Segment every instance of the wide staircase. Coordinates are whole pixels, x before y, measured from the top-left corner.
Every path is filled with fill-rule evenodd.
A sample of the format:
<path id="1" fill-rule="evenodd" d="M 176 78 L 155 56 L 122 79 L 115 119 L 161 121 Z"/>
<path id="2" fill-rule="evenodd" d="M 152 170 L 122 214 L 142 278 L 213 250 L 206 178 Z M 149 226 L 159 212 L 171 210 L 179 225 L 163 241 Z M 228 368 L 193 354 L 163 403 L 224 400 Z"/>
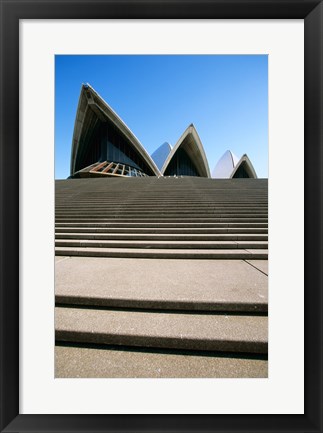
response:
<path id="1" fill-rule="evenodd" d="M 56 181 L 56 267 L 55 271 L 56 329 L 56 377 L 267 377 L 268 316 L 268 188 L 266 179 L 243 179 L 221 180 L 187 177 L 80 179 Z"/>

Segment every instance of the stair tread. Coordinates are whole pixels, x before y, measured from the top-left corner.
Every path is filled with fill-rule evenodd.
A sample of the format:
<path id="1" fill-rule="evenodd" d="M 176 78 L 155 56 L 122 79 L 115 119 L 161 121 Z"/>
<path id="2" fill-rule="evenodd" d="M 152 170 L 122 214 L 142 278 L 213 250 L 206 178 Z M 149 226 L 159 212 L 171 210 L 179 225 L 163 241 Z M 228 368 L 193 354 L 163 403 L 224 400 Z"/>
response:
<path id="1" fill-rule="evenodd" d="M 118 239 L 122 240 L 126 239 L 158 241 L 167 240 L 202 241 L 214 241 L 218 240 L 222 241 L 227 240 L 248 240 L 246 241 L 255 240 L 264 241 L 268 239 L 268 236 L 263 234 L 243 234 L 239 233 L 235 234 L 230 233 L 216 234 L 212 234 L 208 233 L 204 234 L 188 233 L 165 233 L 161 234 L 151 233 L 140 233 L 142 234 L 134 233 L 101 233 L 89 232 L 75 233 L 68 231 L 60 231 L 55 233 L 56 239 L 108 239 L 106 240 Z"/>
<path id="2" fill-rule="evenodd" d="M 227 241 L 223 240 L 219 241 L 213 240 L 214 241 L 205 240 L 201 241 L 189 240 L 176 241 L 172 240 L 163 241 L 159 240 L 123 240 L 85 239 L 80 240 L 76 239 L 60 239 L 55 241 L 57 246 L 62 246 L 66 245 L 71 246 L 89 246 L 123 248 L 149 247 L 154 248 L 174 249 L 184 247 L 189 247 L 190 249 L 199 248 L 229 248 L 233 249 L 238 248 L 261 248 L 265 249 L 268 245 L 268 241 L 260 241 L 256 240 L 244 241 L 239 240 L 235 241 Z"/>
<path id="3" fill-rule="evenodd" d="M 104 344 L 130 345 L 139 346 L 199 350 L 211 350 L 262 353 L 267 353 L 268 335 L 268 317 L 260 316 L 205 314 L 190 314 L 184 313 L 178 314 L 123 311 L 92 309 L 55 307 L 55 330 L 56 340 Z"/>
<path id="4" fill-rule="evenodd" d="M 89 228 L 93 229 L 98 228 L 140 228 L 143 230 L 148 230 L 151 228 L 156 228 L 167 231 L 170 228 L 176 228 L 179 230 L 189 230 L 198 228 L 207 231 L 210 229 L 239 229 L 246 228 L 251 230 L 268 229 L 268 223 L 188 223 L 190 222 L 184 223 L 179 222 L 177 223 L 149 223 L 149 224 L 141 222 L 133 223 L 122 223 L 117 220 L 115 221 L 106 223 L 94 222 L 85 222 L 81 223 L 69 222 L 62 223 L 58 222 L 56 224 L 56 228 L 72 228 L 85 229 Z"/>
<path id="5" fill-rule="evenodd" d="M 196 354 L 162 352 L 139 350 L 131 350 L 112 348 L 99 348 L 56 346 L 55 351 L 55 378 L 62 378 L 145 378 L 191 378 L 195 377 L 216 378 L 266 378 L 268 374 L 268 361 L 264 359 L 257 359 L 227 355 L 207 354 L 200 355 Z"/>
<path id="6" fill-rule="evenodd" d="M 62 303 L 136 308 L 175 309 L 215 311 L 267 311 L 268 305 L 268 278 L 264 273 L 242 260 L 207 260 L 203 261 L 170 259 L 166 261 L 143 259 L 139 261 L 134 259 L 98 258 L 76 257 L 58 262 L 55 269 L 55 289 L 56 301 Z"/>
<path id="7" fill-rule="evenodd" d="M 268 259 L 268 249 L 250 249 L 246 250 L 242 249 L 204 249 L 194 249 L 157 249 L 149 248 L 145 249 L 131 248 L 102 248 L 80 247 L 61 247 L 57 246 L 55 249 L 56 255 L 77 255 L 94 256 L 137 257 L 151 257 L 170 258 L 172 257 L 177 258 L 181 257 L 186 258 L 228 258 L 257 259 Z"/>

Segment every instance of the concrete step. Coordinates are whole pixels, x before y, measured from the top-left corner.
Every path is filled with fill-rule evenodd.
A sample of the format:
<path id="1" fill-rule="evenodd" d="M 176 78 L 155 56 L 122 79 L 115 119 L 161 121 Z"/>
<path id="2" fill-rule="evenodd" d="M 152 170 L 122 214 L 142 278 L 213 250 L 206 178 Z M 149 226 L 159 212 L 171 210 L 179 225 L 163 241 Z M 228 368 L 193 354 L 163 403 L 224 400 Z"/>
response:
<path id="1" fill-rule="evenodd" d="M 153 194 L 157 195 L 156 199 L 163 199 L 167 200 L 172 199 L 173 195 L 182 200 L 193 198 L 197 200 L 203 200 L 214 196 L 221 197 L 221 200 L 230 200 L 230 196 L 237 196 L 238 201 L 244 201 L 251 197 L 267 197 L 267 191 L 268 187 L 257 189 L 247 188 L 243 189 L 235 188 L 233 184 L 227 185 L 223 188 L 217 188 L 217 185 L 213 184 L 208 188 L 203 188 L 199 186 L 195 187 L 184 185 L 182 189 L 171 190 L 168 186 L 163 188 L 159 188 L 155 185 L 146 189 L 135 186 L 132 189 L 130 184 L 128 184 L 128 188 L 118 188 L 114 181 L 113 190 L 118 192 L 121 195 L 131 198 L 145 199 L 146 195 L 152 196 Z M 87 198 L 95 200 L 101 195 L 105 197 L 111 196 L 112 192 L 111 184 L 103 186 L 98 184 L 93 188 L 88 188 L 84 185 L 79 184 L 82 188 L 83 193 L 81 199 Z M 60 189 L 62 188 L 56 183 L 56 195 L 62 197 L 68 195 L 76 197 L 78 193 L 77 187 Z"/>
<path id="2" fill-rule="evenodd" d="M 164 249 L 232 249 L 236 248 L 241 249 L 251 248 L 256 249 L 264 249 L 268 248 L 268 242 L 255 240 L 247 241 L 197 241 L 193 240 L 171 241 L 166 241 L 152 240 L 148 239 L 143 241 L 139 240 L 132 240 L 128 241 L 122 240 L 102 240 L 86 239 L 82 240 L 72 239 L 57 239 L 54 244 L 58 247 L 62 247 L 66 246 L 75 247 L 104 248 L 141 248 Z"/>
<path id="3" fill-rule="evenodd" d="M 83 227 L 76 227 L 72 224 L 67 224 L 63 225 L 56 225 L 55 231 L 57 234 L 66 233 L 81 233 L 124 234 L 156 234 L 167 235 L 171 234 L 186 235 L 193 234 L 208 235 L 212 234 L 223 235 L 242 235 L 261 236 L 269 234 L 267 228 L 217 228 L 209 227 L 211 228 L 180 227 L 176 227 L 176 225 L 172 225 L 168 228 L 163 226 L 157 228 L 153 226 L 149 227 L 137 225 L 129 226 L 125 224 L 103 227 L 102 224 L 87 224 Z"/>
<path id="4" fill-rule="evenodd" d="M 98 309 L 75 308 L 55 307 L 55 337 L 57 341 L 118 345 L 192 350 L 237 352 L 250 353 L 268 353 L 268 318 L 264 316 L 231 315 L 219 314 L 174 314 L 166 313 L 121 311 Z"/>
<path id="5" fill-rule="evenodd" d="M 241 215 L 236 214 L 232 215 L 220 215 L 201 213 L 202 214 L 181 215 L 180 213 L 177 215 L 161 214 L 152 215 L 144 214 L 132 215 L 121 212 L 118 214 L 113 213 L 101 214 L 97 213 L 92 215 L 80 212 L 81 213 L 73 215 L 63 214 L 57 214 L 55 220 L 58 222 L 70 221 L 68 222 L 85 222 L 89 221 L 98 222 L 107 222 L 111 221 L 130 222 L 168 222 L 214 222 L 214 223 L 225 222 L 258 223 L 256 222 L 268 223 L 268 218 L 267 214 L 261 214 Z"/>
<path id="6" fill-rule="evenodd" d="M 135 202 L 130 201 L 126 198 L 117 202 L 114 200 L 108 201 L 101 198 L 100 202 L 92 202 L 91 200 L 87 200 L 83 203 L 71 200 L 65 203 L 57 200 L 55 208 L 58 211 L 65 210 L 74 211 L 80 209 L 93 209 L 97 211 L 110 211 L 114 209 L 123 209 L 130 212 L 140 212 L 144 211 L 157 212 L 161 212 L 166 209 L 170 212 L 175 212 L 179 210 L 186 211 L 195 211 L 198 209 L 205 211 L 223 211 L 238 212 L 263 211 L 269 210 L 267 203 L 254 203 L 250 204 L 240 203 L 242 204 L 218 203 L 215 201 L 208 203 L 197 203 L 193 202 L 189 203 L 182 203 L 177 200 L 173 203 L 155 203 L 150 200 L 139 205 Z"/>
<path id="7" fill-rule="evenodd" d="M 166 210 L 170 213 L 181 211 L 184 212 L 193 212 L 200 211 L 211 212 L 217 211 L 250 213 L 251 212 L 267 212 L 269 208 L 262 206 L 237 206 L 223 205 L 219 206 L 214 203 L 211 205 L 192 204 L 189 206 L 184 206 L 178 203 L 174 206 L 170 206 L 169 204 L 165 204 L 162 206 L 153 205 L 151 202 L 144 206 L 135 206 L 131 203 L 125 202 L 119 204 L 113 203 L 109 204 L 103 203 L 96 205 L 87 202 L 82 205 L 78 204 L 60 205 L 55 206 L 55 212 L 61 212 L 65 211 L 70 212 L 75 212 L 89 210 L 89 203 L 91 207 L 90 210 L 97 212 L 111 212 L 112 209 L 121 210 L 128 212 L 143 212 L 141 211 L 152 213 L 163 212 Z"/>
<path id="8" fill-rule="evenodd" d="M 165 216 L 169 218 L 180 216 L 184 218 L 191 217 L 196 218 L 200 216 L 205 217 L 220 217 L 218 218 L 229 217 L 242 218 L 246 217 L 259 218 L 267 216 L 267 211 L 259 212 L 245 212 L 212 211 L 214 210 L 206 211 L 200 211 L 198 208 L 194 211 L 181 211 L 181 210 L 170 212 L 166 209 L 157 212 L 149 211 L 134 212 L 122 210 L 112 209 L 105 211 L 100 210 L 100 211 L 86 209 L 81 212 L 80 211 L 56 211 L 57 217 L 77 217 L 81 213 L 82 217 L 88 217 L 86 216 L 97 218 L 117 216 L 134 217 L 141 217 L 145 218 Z"/>
<path id="9" fill-rule="evenodd" d="M 88 200 L 83 201 L 79 200 L 70 201 L 62 203 L 61 201 L 57 202 L 55 208 L 60 209 L 64 208 L 69 209 L 81 208 L 86 207 L 89 203 L 94 207 L 98 209 L 103 208 L 108 209 L 112 206 L 123 207 L 130 207 L 137 210 L 150 208 L 155 209 L 164 209 L 166 207 L 170 209 L 190 209 L 197 207 L 205 209 L 212 208 L 212 209 L 217 208 L 221 209 L 224 208 L 232 210 L 266 209 L 268 208 L 268 203 L 256 203 L 254 202 L 244 203 L 213 201 L 204 201 L 198 200 L 183 201 L 179 199 L 173 200 L 165 200 L 161 201 L 160 199 L 152 200 L 143 200 L 139 201 L 136 199 L 126 199 L 122 202 L 117 203 L 113 200 L 98 201 Z"/>
<path id="10" fill-rule="evenodd" d="M 122 248 L 165 249 L 236 249 L 234 248 L 243 249 L 249 248 L 258 249 L 264 249 L 268 248 L 268 242 L 255 240 L 249 241 L 196 241 L 192 240 L 186 241 L 156 241 L 148 239 L 144 241 L 138 240 L 125 241 L 121 240 L 116 241 L 112 240 L 98 240 L 86 239 L 82 240 L 66 239 L 59 239 L 55 241 L 55 245 L 59 247 L 67 246 L 72 247 L 109 248 Z"/>
<path id="11" fill-rule="evenodd" d="M 248 263 L 242 260 L 206 260 L 202 261 L 190 260 L 167 260 L 99 258 L 79 257 L 72 257 L 58 260 L 55 266 L 55 299 L 57 303 L 93 306 L 123 308 L 140 308 L 145 309 L 236 312 L 268 312 L 268 278 L 264 273 L 266 262 L 259 261 Z"/>
<path id="12" fill-rule="evenodd" d="M 113 191 L 116 191 L 120 197 L 132 200 L 138 199 L 144 201 L 151 199 L 155 201 L 173 201 L 176 199 L 183 201 L 189 201 L 193 200 L 198 201 L 207 201 L 214 198 L 218 201 L 230 202 L 236 199 L 238 203 L 249 202 L 254 199 L 254 200 L 265 201 L 268 197 L 267 191 L 257 191 L 232 189 L 230 186 L 223 190 L 213 189 L 208 189 L 208 190 L 197 188 L 194 189 L 186 186 L 186 190 L 169 191 L 169 188 L 159 189 L 152 188 L 150 191 L 146 190 L 131 189 L 125 190 L 114 188 L 112 188 L 110 184 L 105 190 L 93 191 L 86 191 L 82 188 L 83 192 L 82 196 L 79 196 L 77 189 L 61 192 L 56 190 L 56 196 L 62 200 L 68 196 L 74 199 L 80 198 L 80 200 L 88 199 L 92 201 L 99 201 L 100 197 L 102 197 L 107 200 L 113 198 Z"/>
<path id="13" fill-rule="evenodd" d="M 152 241 L 268 241 L 268 236 L 265 234 L 240 234 L 242 233 L 234 234 L 195 234 L 189 233 L 185 234 L 181 233 L 177 234 L 163 233 L 165 234 L 145 233 L 96 233 L 90 232 L 76 233 L 72 233 L 68 231 L 63 232 L 61 231 L 56 231 L 55 236 L 57 240 L 63 239 L 82 240 L 111 240 Z"/>
<path id="14" fill-rule="evenodd" d="M 227 353 L 160 350 L 136 348 L 122 348 L 107 346 L 62 345 L 58 344 L 55 348 L 55 378 L 264 378 L 268 377 L 268 362 L 266 358 L 257 355 L 251 356 L 245 356 Z"/>
<path id="15" fill-rule="evenodd" d="M 113 257 L 128 258 L 133 257 L 140 258 L 169 259 L 173 258 L 180 259 L 217 259 L 268 260 L 268 250 L 266 249 L 220 249 L 201 249 L 197 250 L 191 249 L 187 250 L 183 249 L 155 249 L 121 248 L 69 247 L 70 246 L 62 247 L 57 246 L 55 249 L 55 254 L 62 256 L 77 256 L 100 257 Z"/>
<path id="16" fill-rule="evenodd" d="M 230 201 L 231 197 L 236 197 L 238 202 L 247 201 L 251 198 L 266 199 L 268 195 L 267 189 L 253 189 L 247 188 L 242 190 L 234 187 L 232 184 L 220 189 L 213 184 L 210 188 L 192 187 L 185 184 L 182 189 L 172 190 L 168 187 L 158 188 L 155 186 L 149 189 L 140 189 L 135 185 L 132 189 L 130 183 L 127 189 L 117 188 L 114 182 L 112 191 L 111 184 L 104 187 L 97 185 L 90 190 L 79 183 L 83 193 L 80 199 L 88 198 L 92 200 L 99 200 L 100 196 L 107 198 L 112 197 L 113 191 L 117 191 L 119 195 L 131 199 L 137 198 L 144 200 L 148 198 L 159 200 L 171 200 L 175 198 L 182 200 L 206 200 L 215 197 L 224 201 Z M 62 199 L 68 195 L 74 198 L 78 196 L 78 192 L 77 187 L 61 190 L 56 184 L 56 195 Z"/>
<path id="17" fill-rule="evenodd" d="M 137 196 L 141 196 L 147 194 L 153 195 L 157 191 L 165 196 L 166 198 L 175 195 L 179 195 L 184 198 L 188 195 L 201 195 L 206 196 L 214 194 L 221 195 L 225 195 L 225 192 L 229 190 L 229 193 L 237 195 L 241 198 L 251 195 L 256 196 L 267 195 L 268 185 L 263 185 L 258 188 L 253 188 L 249 184 L 244 188 L 240 188 L 240 185 L 234 185 L 233 182 L 221 186 L 216 184 L 218 180 L 205 185 L 199 184 L 188 184 L 182 181 L 178 188 L 171 184 L 159 185 L 154 184 L 148 185 L 146 180 L 145 180 L 147 188 L 140 187 L 134 183 L 134 179 L 129 179 L 128 185 L 127 187 L 123 179 L 123 185 L 119 184 L 118 186 L 114 179 L 109 183 L 113 183 L 113 189 L 125 195 L 134 194 Z M 107 195 L 111 194 L 111 186 L 103 185 L 99 183 L 90 185 L 86 185 L 86 182 L 80 183 L 78 179 L 79 186 L 82 186 L 85 195 L 95 198 L 100 193 Z M 60 188 L 60 184 L 57 184 L 57 194 L 62 193 L 62 191 L 72 194 L 77 192 L 77 186 L 73 184 L 71 188 Z M 107 183 L 105 179 L 102 181 Z"/>
<path id="18" fill-rule="evenodd" d="M 208 217 L 210 218 L 205 217 L 195 218 L 196 217 L 186 218 L 175 218 L 166 216 L 162 218 L 160 217 L 133 218 L 115 217 L 98 218 L 90 217 L 81 217 L 56 217 L 55 219 L 57 223 L 78 223 L 76 224 L 85 223 L 90 223 L 94 224 L 101 223 L 109 223 L 115 222 L 119 224 L 122 223 L 127 223 L 131 224 L 136 223 L 146 224 L 167 223 L 172 223 L 189 224 L 191 225 L 197 223 L 197 224 L 208 223 L 214 224 L 215 223 L 245 223 L 250 222 L 251 224 L 256 223 L 268 223 L 268 217 L 260 217 L 262 218 L 254 217 L 243 218 L 237 217 Z"/>
<path id="19" fill-rule="evenodd" d="M 55 223 L 56 228 L 67 228 L 71 227 L 78 228 L 91 228 L 95 229 L 100 228 L 121 228 L 128 229 L 139 228 L 143 230 L 147 230 L 152 228 L 155 229 L 167 230 L 171 228 L 178 230 L 185 230 L 198 229 L 202 230 L 219 229 L 236 229 L 240 230 L 245 229 L 253 229 L 262 228 L 268 229 L 268 223 L 252 223 L 248 222 L 240 223 L 228 223 L 224 222 L 214 223 L 195 223 L 185 222 L 167 223 L 163 222 L 156 224 L 157 223 L 141 222 L 131 222 L 123 223 L 116 220 L 104 223 L 98 222 L 82 222 L 78 223 L 68 222 L 64 223 L 60 222 Z"/>
<path id="20" fill-rule="evenodd" d="M 121 193 L 126 195 L 130 193 L 133 193 L 139 196 L 146 195 L 154 195 L 157 191 L 166 196 L 177 196 L 185 197 L 191 193 L 197 195 L 199 191 L 200 194 L 205 196 L 214 194 L 216 192 L 220 195 L 224 195 L 225 191 L 230 187 L 230 194 L 237 194 L 244 196 L 253 195 L 257 196 L 262 195 L 266 195 L 267 192 L 266 187 L 258 188 L 250 188 L 250 185 L 243 189 L 241 188 L 235 188 L 233 184 L 229 185 L 225 185 L 221 188 L 214 184 L 212 185 L 190 185 L 182 183 L 179 188 L 172 188 L 170 184 L 162 185 L 147 185 L 147 188 L 139 187 L 133 184 L 133 179 L 131 179 L 127 189 L 124 184 L 122 188 L 118 187 L 113 179 L 114 189 Z M 95 192 L 96 195 L 101 192 L 107 195 L 111 194 L 111 189 L 102 187 L 102 185 L 96 185 L 96 189 L 91 188 L 87 188 L 87 193 Z M 65 189 L 67 193 L 76 193 L 75 188 Z M 103 181 L 106 182 L 105 178 Z"/>

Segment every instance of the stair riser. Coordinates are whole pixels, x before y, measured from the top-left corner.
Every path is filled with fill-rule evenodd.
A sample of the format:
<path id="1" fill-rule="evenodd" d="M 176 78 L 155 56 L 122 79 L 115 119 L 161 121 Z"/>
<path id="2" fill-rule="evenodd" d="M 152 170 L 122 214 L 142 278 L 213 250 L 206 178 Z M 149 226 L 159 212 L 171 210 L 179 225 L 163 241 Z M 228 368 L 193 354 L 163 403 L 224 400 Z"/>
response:
<path id="1" fill-rule="evenodd" d="M 264 302 L 254 303 L 246 303 L 210 302 L 200 302 L 168 301 L 137 299 L 125 299 L 103 298 L 72 296 L 63 296 L 55 295 L 55 302 L 61 306 L 68 305 L 73 305 L 92 307 L 104 307 L 124 309 L 132 309 L 159 310 L 163 311 L 166 310 L 179 311 L 202 312 L 254 313 L 268 313 L 268 304 Z"/>
<path id="2" fill-rule="evenodd" d="M 232 227 L 230 223 L 223 223 L 201 222 L 178 222 L 172 221 L 168 222 L 158 221 L 150 221 L 146 223 L 142 222 L 120 222 L 120 220 L 106 221 L 108 220 L 99 220 L 93 221 L 87 220 L 77 221 L 68 220 L 64 221 L 56 222 L 55 227 L 55 232 L 84 233 L 139 233 L 182 234 L 191 234 L 195 233 L 202 234 L 248 234 L 263 234 L 268 233 L 268 223 L 252 224 L 243 224 L 247 227 Z"/>
<path id="3" fill-rule="evenodd" d="M 161 242 L 157 244 L 155 243 L 150 243 L 149 241 L 138 243 L 134 241 L 105 242 L 95 241 L 88 242 L 86 241 L 76 241 L 72 240 L 57 240 L 54 244 L 58 247 L 68 247 L 113 248 L 137 248 L 150 249 L 148 248 L 157 249 L 244 249 L 248 248 L 253 249 L 264 249 L 268 248 L 268 243 L 260 240 L 259 243 L 239 241 L 239 243 L 232 242 L 226 243 L 219 241 L 219 243 L 194 243 L 188 242 L 185 244 L 173 242 L 174 243 Z"/>
<path id="4" fill-rule="evenodd" d="M 105 249 L 93 251 L 88 248 L 84 248 L 83 250 L 75 250 L 71 248 L 62 247 L 54 251 L 57 256 L 69 256 L 100 257 L 131 258 L 168 259 L 227 259 L 234 260 L 238 259 L 245 260 L 268 260 L 268 252 L 264 253 L 264 252 L 251 253 L 247 251 L 237 249 L 234 253 L 225 251 L 219 252 L 210 251 L 202 254 L 198 252 L 191 252 L 188 250 L 183 250 L 183 252 L 168 252 L 163 250 L 157 251 L 142 250 L 128 251 L 118 251 L 118 249 L 107 251 L 103 250 Z"/>
<path id="5" fill-rule="evenodd" d="M 201 224 L 205 223 L 212 224 L 222 223 L 226 224 L 235 223 L 251 223 L 249 224 L 260 223 L 267 224 L 268 220 L 267 217 L 253 217 L 243 218 L 239 217 L 235 218 L 215 217 L 203 218 L 205 217 L 197 218 L 173 218 L 169 217 L 159 218 L 153 218 L 149 217 L 143 218 L 125 218 L 117 217 L 95 218 L 73 217 L 69 218 L 61 217 L 57 217 L 55 222 L 59 224 L 66 223 L 72 224 L 87 223 L 94 225 L 98 223 L 117 223 L 118 225 L 121 223 L 127 223 L 130 225 L 136 223 L 142 224 L 142 225 L 159 223 L 168 224 L 172 223 L 181 225 L 185 224 L 191 226 L 196 224 Z"/>
<path id="6" fill-rule="evenodd" d="M 86 233 L 97 234 L 107 234 L 130 235 L 134 234 L 143 235 L 147 235 L 151 234 L 154 235 L 159 234 L 164 236 L 171 234 L 189 235 L 193 234 L 210 235 L 231 235 L 235 236 L 242 235 L 249 235 L 253 236 L 256 235 L 267 237 L 268 231 L 267 229 L 213 229 L 211 228 L 206 230 L 197 228 L 187 229 L 186 228 L 180 229 L 168 228 L 170 229 L 159 228 L 152 229 L 134 228 L 122 228 L 124 227 L 116 228 L 86 228 L 82 229 L 77 228 L 75 229 L 68 227 L 56 228 L 56 233 L 59 234 L 63 233 L 80 234 Z"/>
<path id="7" fill-rule="evenodd" d="M 196 217 L 202 216 L 227 217 L 248 217 L 252 216 L 257 217 L 262 217 L 267 216 L 268 212 L 266 211 L 261 212 L 257 211 L 243 212 L 231 211 L 233 212 L 223 211 L 223 212 L 215 210 L 206 211 L 202 211 L 198 209 L 195 209 L 191 211 L 179 211 L 169 212 L 166 208 L 162 211 L 153 212 L 149 211 L 143 211 L 133 212 L 121 209 L 110 209 L 106 211 L 98 210 L 93 210 L 85 209 L 87 210 L 71 212 L 63 211 L 56 211 L 56 217 L 62 217 L 79 216 L 81 212 L 82 216 L 99 217 L 110 217 L 115 215 L 118 216 L 122 215 L 138 217 L 151 217 L 158 216 L 156 217 L 164 216 L 171 217 L 182 216 L 187 217 L 191 216 Z"/>
<path id="8" fill-rule="evenodd" d="M 170 206 L 166 204 L 162 206 L 157 206 L 150 203 L 144 206 L 134 206 L 133 204 L 126 201 L 120 202 L 119 204 L 115 202 L 110 204 L 102 200 L 98 204 L 87 202 L 81 205 L 78 203 L 69 202 L 68 204 L 56 204 L 55 209 L 57 211 L 64 211 L 75 212 L 85 210 L 91 210 L 105 212 L 110 212 L 114 210 L 123 210 L 127 212 L 135 212 L 139 213 L 144 212 L 162 212 L 167 211 L 171 213 L 178 212 L 190 212 L 199 210 L 202 212 L 212 212 L 216 211 L 221 212 L 236 212 L 240 213 L 245 212 L 268 212 L 268 206 L 257 205 L 256 203 L 246 206 L 241 206 L 219 205 L 215 203 L 207 206 L 196 203 L 189 206 L 183 206 L 177 203 L 176 206 Z"/>
<path id="9" fill-rule="evenodd" d="M 196 350 L 234 352 L 251 353 L 268 353 L 268 344 L 264 342 L 236 341 L 192 339 L 170 338 L 160 337 L 156 338 L 147 336 L 121 335 L 106 334 L 86 333 L 76 333 L 72 331 L 62 331 L 56 330 L 55 335 L 56 340 L 58 341 L 112 345 L 131 346 L 157 348 Z"/>
<path id="10" fill-rule="evenodd" d="M 158 199 L 154 200 L 142 200 L 125 198 L 122 204 L 118 203 L 111 199 L 102 200 L 80 200 L 72 199 L 68 201 L 64 201 L 60 198 L 56 203 L 56 208 L 69 208 L 73 209 L 77 207 L 81 208 L 90 204 L 98 208 L 103 207 L 107 208 L 113 206 L 130 206 L 133 208 L 140 209 L 149 207 L 162 209 L 166 206 L 173 209 L 178 209 L 179 207 L 183 209 L 190 208 L 197 206 L 205 208 L 225 207 L 231 209 L 239 209 L 246 208 L 244 209 L 257 208 L 267 208 L 269 204 L 265 201 L 261 202 L 250 201 L 248 202 L 209 200 L 195 200 L 193 199 L 184 201 L 179 199 L 169 200 L 162 200 Z"/>
<path id="11" fill-rule="evenodd" d="M 120 234 L 116 235 L 110 234 L 96 234 L 88 233 L 84 234 L 58 233 L 54 234 L 56 239 L 89 240 L 147 240 L 174 241 L 178 240 L 183 241 L 249 241 L 268 241 L 268 235 L 258 235 L 254 236 L 250 235 L 210 235 L 210 234 L 202 236 L 202 235 L 191 236 L 191 235 L 149 235 L 151 234 L 146 235 Z"/>

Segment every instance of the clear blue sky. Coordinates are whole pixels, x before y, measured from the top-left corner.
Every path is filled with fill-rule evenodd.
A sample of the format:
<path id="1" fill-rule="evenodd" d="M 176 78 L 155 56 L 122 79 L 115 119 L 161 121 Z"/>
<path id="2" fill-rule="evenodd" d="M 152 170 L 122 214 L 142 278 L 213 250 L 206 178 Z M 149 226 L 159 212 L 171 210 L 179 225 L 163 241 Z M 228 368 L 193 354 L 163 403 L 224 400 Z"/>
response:
<path id="1" fill-rule="evenodd" d="M 138 138 L 149 154 L 153 153 L 157 147 L 167 141 L 173 146 L 190 123 L 194 123 L 203 144 L 211 171 L 224 152 L 229 149 L 240 158 L 243 153 L 247 153 L 252 162 L 259 177 L 268 177 L 268 59 L 266 55 L 171 55 L 119 55 L 98 56 L 94 55 L 56 55 L 55 60 L 55 178 L 60 179 L 68 178 L 69 174 L 71 145 L 78 100 L 82 83 L 89 83 L 118 114 Z"/>

